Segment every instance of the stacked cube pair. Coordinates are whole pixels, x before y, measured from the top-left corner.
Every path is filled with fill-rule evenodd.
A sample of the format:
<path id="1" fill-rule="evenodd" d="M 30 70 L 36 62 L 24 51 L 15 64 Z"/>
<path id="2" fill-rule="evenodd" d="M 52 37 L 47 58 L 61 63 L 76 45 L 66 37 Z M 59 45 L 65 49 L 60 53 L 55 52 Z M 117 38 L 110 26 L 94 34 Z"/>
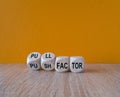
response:
<path id="1" fill-rule="evenodd" d="M 50 52 L 45 53 L 41 55 L 39 52 L 33 52 L 29 54 L 27 58 L 27 65 L 30 69 L 35 70 L 39 70 L 41 68 L 44 70 L 48 71 L 56 69 L 55 70 L 58 72 L 65 72 L 69 71 L 74 72 L 83 72 L 84 70 L 84 58 L 80 56 L 74 56 L 70 57 L 66 56 L 60 56 L 56 57 L 54 53 Z"/>

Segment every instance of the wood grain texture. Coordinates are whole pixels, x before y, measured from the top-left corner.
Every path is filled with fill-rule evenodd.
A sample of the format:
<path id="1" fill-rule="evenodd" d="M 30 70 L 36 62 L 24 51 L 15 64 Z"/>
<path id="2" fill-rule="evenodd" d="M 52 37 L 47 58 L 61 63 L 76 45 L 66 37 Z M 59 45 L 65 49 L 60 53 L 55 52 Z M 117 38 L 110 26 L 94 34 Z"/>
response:
<path id="1" fill-rule="evenodd" d="M 85 72 L 83 73 L 74 73 L 70 72 L 64 73 L 59 73 L 55 71 L 42 71 L 44 70 L 36 71 L 32 71 L 27 69 L 26 64 L 0 64 L 0 97 L 120 97 L 120 65 L 118 64 L 94 64 L 86 65 Z"/>

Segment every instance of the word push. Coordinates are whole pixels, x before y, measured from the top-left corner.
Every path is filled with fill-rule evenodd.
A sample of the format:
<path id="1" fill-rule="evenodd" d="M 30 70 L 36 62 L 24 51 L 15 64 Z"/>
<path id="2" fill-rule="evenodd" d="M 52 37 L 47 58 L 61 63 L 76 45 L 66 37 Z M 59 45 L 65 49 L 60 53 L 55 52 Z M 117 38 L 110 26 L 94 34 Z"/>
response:
<path id="1" fill-rule="evenodd" d="M 74 72 L 83 72 L 84 70 L 84 58 L 80 56 L 74 56 L 70 57 L 66 56 L 60 56 L 56 57 L 54 53 L 50 52 L 47 52 L 41 55 L 39 52 L 33 52 L 29 54 L 27 58 L 27 66 L 32 70 L 39 70 L 41 68 L 44 70 L 48 71 L 56 69 L 55 70 L 58 72 L 65 72 L 69 71 Z"/>

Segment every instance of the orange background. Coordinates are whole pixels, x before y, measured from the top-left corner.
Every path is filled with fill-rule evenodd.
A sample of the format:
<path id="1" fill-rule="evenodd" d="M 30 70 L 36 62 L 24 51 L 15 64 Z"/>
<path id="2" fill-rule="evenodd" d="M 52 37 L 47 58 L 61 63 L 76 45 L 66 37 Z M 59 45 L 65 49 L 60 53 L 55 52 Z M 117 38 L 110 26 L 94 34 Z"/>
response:
<path id="1" fill-rule="evenodd" d="M 58 0 L 5 0 L 1 0 L 0 3 L 0 59 L 0 63 L 17 63 L 26 62 L 26 58 L 29 53 L 33 51 L 37 51 L 43 53 L 47 51 L 53 51 L 57 56 L 62 55 L 66 55 L 70 56 L 75 55 L 80 55 L 84 56 L 87 63 L 120 63 L 120 6 L 120 0 Z"/>

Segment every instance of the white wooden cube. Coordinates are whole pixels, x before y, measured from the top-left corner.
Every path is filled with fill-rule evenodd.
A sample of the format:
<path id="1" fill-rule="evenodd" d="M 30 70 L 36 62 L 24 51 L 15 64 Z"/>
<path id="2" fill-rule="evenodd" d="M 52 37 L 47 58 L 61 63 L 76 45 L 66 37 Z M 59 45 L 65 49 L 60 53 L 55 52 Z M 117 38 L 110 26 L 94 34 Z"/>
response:
<path id="1" fill-rule="evenodd" d="M 55 66 L 55 70 L 59 72 L 64 72 L 69 71 L 70 67 L 70 58 L 67 56 L 58 56 L 60 57 L 56 57 Z"/>
<path id="2" fill-rule="evenodd" d="M 70 57 L 70 68 L 71 72 L 83 72 L 84 70 L 84 58 L 81 56 L 72 56 L 74 57 Z"/>
<path id="3" fill-rule="evenodd" d="M 32 70 L 39 70 L 40 68 L 41 62 L 40 64 L 41 58 L 41 54 L 38 52 L 32 52 L 28 55 L 27 60 L 27 66 Z"/>
<path id="4" fill-rule="evenodd" d="M 51 52 L 48 52 L 44 53 L 41 57 L 41 66 L 44 70 L 49 71 L 49 70 L 53 70 L 55 66 L 55 58 L 56 58 L 54 53 Z"/>

